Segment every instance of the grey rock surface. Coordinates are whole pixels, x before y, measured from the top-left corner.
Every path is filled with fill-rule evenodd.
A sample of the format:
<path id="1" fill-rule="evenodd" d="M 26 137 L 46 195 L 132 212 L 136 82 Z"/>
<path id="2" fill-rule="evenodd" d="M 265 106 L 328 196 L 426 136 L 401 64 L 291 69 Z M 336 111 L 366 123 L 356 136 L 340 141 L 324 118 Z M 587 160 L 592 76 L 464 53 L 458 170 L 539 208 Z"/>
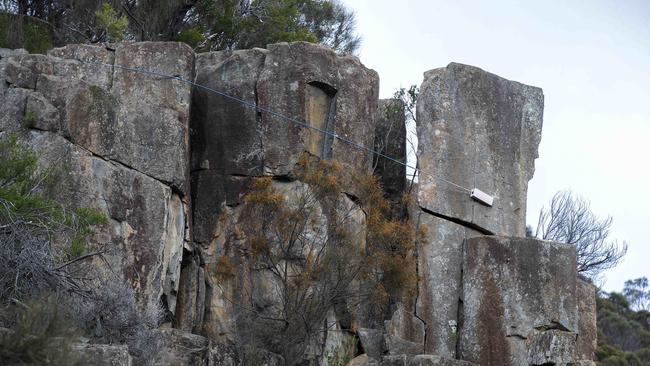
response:
<path id="1" fill-rule="evenodd" d="M 188 46 L 178 43 L 145 42 L 118 45 L 115 51 L 100 46 L 72 45 L 52 50 L 47 55 L 26 55 L 9 57 L 5 70 L 5 80 L 12 87 L 5 91 L 5 99 L 18 97 L 11 89 L 22 88 L 39 92 L 31 93 L 27 102 L 25 116 L 14 118 L 14 125 L 24 122 L 33 128 L 59 132 L 76 144 L 106 159 L 117 161 L 172 186 L 185 195 L 187 188 L 189 169 L 189 132 L 190 86 L 177 80 L 155 77 L 119 68 L 111 68 L 113 64 L 192 79 L 194 70 L 194 53 Z M 8 121 L 2 120 L 0 126 L 9 125 Z M 12 106 L 20 106 L 19 102 L 13 101 Z M 78 61 L 103 63 L 89 64 Z"/>
<path id="2" fill-rule="evenodd" d="M 257 83 L 258 102 L 260 106 L 304 121 L 315 127 L 332 132 L 368 147 L 373 147 L 379 85 L 379 79 L 376 71 L 365 68 L 355 56 L 340 56 L 330 49 L 305 42 L 271 44 Z M 324 135 L 317 131 L 300 128 L 267 113 L 262 113 L 260 121 L 265 131 L 261 141 L 265 147 L 265 171 L 275 175 L 288 174 L 298 156 L 305 150 L 322 157 L 335 159 L 349 169 L 367 171 L 370 167 L 373 158 L 368 153 Z"/>
<path id="3" fill-rule="evenodd" d="M 20 51 L 0 54 L 0 101 L 8 107 L 0 117 L 0 131 L 15 132 L 39 155 L 41 165 L 57 165 L 70 167 L 60 183 L 62 190 L 60 199 L 70 201 L 74 207 L 93 207 L 106 215 L 108 222 L 93 233 L 93 240 L 98 247 L 108 250 L 105 255 L 111 268 L 97 264 L 98 269 L 106 279 L 115 275 L 133 285 L 142 302 L 164 302 L 171 313 L 175 310 L 183 248 L 189 237 L 188 203 L 189 175 L 189 117 L 190 87 L 175 80 L 154 78 L 112 67 L 113 64 L 182 76 L 189 79 L 193 78 L 194 54 L 190 48 L 179 43 L 145 43 L 118 44 L 115 50 L 96 45 L 70 45 L 49 51 L 47 55 L 31 55 Z M 85 64 L 79 60 L 106 64 Z"/>
<path id="4" fill-rule="evenodd" d="M 94 156 L 60 136 L 50 132 L 32 130 L 24 139 L 25 144 L 40 155 L 39 166 L 49 166 L 67 164 L 70 171 L 62 177 L 60 199 L 76 207 L 87 207 L 97 209 L 107 217 L 107 223 L 97 228 L 92 235 L 92 241 L 97 248 L 106 250 L 105 257 L 110 265 L 109 269 L 97 258 L 97 268 L 107 280 L 125 280 L 132 284 L 143 301 L 158 302 L 163 294 L 167 297 L 169 309 L 174 310 L 185 232 L 186 208 L 177 194 L 173 193 L 171 188 L 139 172 Z"/>
<path id="5" fill-rule="evenodd" d="M 418 202 L 421 206 L 436 213 L 475 225 L 489 232 L 501 235 L 525 236 L 526 201 L 527 185 L 534 173 L 534 161 L 541 136 L 543 105 L 543 95 L 541 89 L 510 81 L 472 66 L 452 63 L 446 67 L 427 71 L 417 100 L 417 119 L 418 153 L 420 169 Z M 470 199 L 469 193 L 453 184 L 469 189 L 477 188 L 495 197 L 493 207 L 488 207 Z"/>
<path id="6" fill-rule="evenodd" d="M 578 360 L 595 360 L 595 354 L 597 347 L 597 307 L 596 303 L 597 289 L 595 285 L 579 279 L 577 282 L 577 301 L 578 323 L 578 333 L 576 350 L 577 354 L 576 356 Z"/>
<path id="7" fill-rule="evenodd" d="M 399 303 L 390 320 L 385 322 L 385 337 L 386 347 L 391 355 L 401 354 L 412 355 L 423 354 L 425 347 L 425 327 L 423 321 L 410 312 L 405 309 L 403 305 Z"/>
<path id="8" fill-rule="evenodd" d="M 494 365 L 504 366 L 526 364 L 532 341 L 546 338 L 546 332 L 557 330 L 573 333 L 574 337 L 578 329 L 576 286 L 577 280 L 575 250 L 574 246 L 526 238 L 484 236 L 467 239 L 463 258 L 463 301 L 462 314 L 463 320 L 460 331 L 459 358 L 487 366 Z M 536 353 L 541 352 L 538 346 Z"/>
<path id="9" fill-rule="evenodd" d="M 546 331 L 533 333 L 528 342 L 528 365 L 535 366 L 551 365 L 566 366 L 571 366 L 575 364 L 576 356 L 576 333 L 553 329 Z"/>
<path id="10" fill-rule="evenodd" d="M 353 359 L 349 362 L 348 362 L 346 366 L 379 366 L 380 362 L 377 360 L 368 356 L 367 354 L 361 354 Z"/>
<path id="11" fill-rule="evenodd" d="M 474 366 L 477 365 L 470 362 L 451 358 L 447 358 L 436 355 L 417 355 L 410 359 L 407 366 Z"/>
<path id="12" fill-rule="evenodd" d="M 257 175 L 288 176 L 300 156 L 305 150 L 314 155 L 336 159 L 344 165 L 344 171 L 369 171 L 373 159 L 368 153 L 268 112 L 273 111 L 320 129 L 329 131 L 369 147 L 373 146 L 377 110 L 378 78 L 375 72 L 364 67 L 356 57 L 340 56 L 325 47 L 301 42 L 269 45 L 267 49 L 212 52 L 196 55 L 196 82 L 214 90 L 245 101 L 246 105 L 197 87 L 193 92 L 191 131 L 193 201 L 197 203 L 193 218 L 196 242 L 206 243 L 212 240 L 222 202 L 235 203 L 244 186 L 243 176 Z"/>
<path id="13" fill-rule="evenodd" d="M 368 357 L 375 359 L 380 359 L 382 355 L 386 352 L 386 345 L 384 337 L 384 331 L 378 329 L 360 328 L 357 333 L 359 338 L 360 344 L 363 350 Z"/>
<path id="14" fill-rule="evenodd" d="M 425 353 L 435 354 L 443 357 L 456 358 L 456 345 L 459 334 L 459 305 L 462 293 L 463 244 L 466 238 L 480 236 L 480 233 L 466 227 L 432 215 L 423 211 L 416 212 L 418 229 L 424 234 L 424 240 L 418 242 L 418 268 L 420 281 L 418 281 L 418 295 L 416 305 L 417 316 L 426 324 L 426 336 Z"/>

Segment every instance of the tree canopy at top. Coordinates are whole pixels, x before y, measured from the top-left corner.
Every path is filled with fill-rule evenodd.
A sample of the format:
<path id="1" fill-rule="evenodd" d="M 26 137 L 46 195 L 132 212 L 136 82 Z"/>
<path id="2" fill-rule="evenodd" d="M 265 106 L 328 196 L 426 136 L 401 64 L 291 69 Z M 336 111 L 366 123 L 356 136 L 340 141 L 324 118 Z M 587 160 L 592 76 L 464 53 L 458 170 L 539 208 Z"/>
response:
<path id="1" fill-rule="evenodd" d="M 355 31 L 355 15 L 336 0 L 121 0 L 115 1 L 87 0 L 0 0 L 0 11 L 37 18 L 49 24 L 56 34 L 55 44 L 87 42 L 93 43 L 108 41 L 112 38 L 106 23 L 95 15 L 109 4 L 115 11 L 115 19 L 128 19 L 128 25 L 125 29 L 124 39 L 138 41 L 159 41 L 172 40 L 183 41 L 200 51 L 263 47 L 270 43 L 286 41 L 306 41 L 323 44 L 341 53 L 353 53 L 359 49 L 360 38 Z"/>

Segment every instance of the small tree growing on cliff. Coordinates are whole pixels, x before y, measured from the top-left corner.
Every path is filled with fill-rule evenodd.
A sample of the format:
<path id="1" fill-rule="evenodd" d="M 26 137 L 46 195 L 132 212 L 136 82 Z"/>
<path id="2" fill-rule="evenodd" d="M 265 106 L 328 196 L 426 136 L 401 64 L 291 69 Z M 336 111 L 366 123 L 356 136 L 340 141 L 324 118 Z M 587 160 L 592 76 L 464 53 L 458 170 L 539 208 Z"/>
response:
<path id="1" fill-rule="evenodd" d="M 360 188 L 359 207 L 342 194 L 340 168 L 337 164 L 303 156 L 295 170 L 295 178 L 304 184 L 296 185 L 296 191 L 288 193 L 276 187 L 270 177 L 253 179 L 250 192 L 246 196 L 234 232 L 230 253 L 221 257 L 217 269 L 224 279 L 235 277 L 236 266 L 245 266 L 250 274 L 239 287 L 240 298 L 233 300 L 241 313 L 238 319 L 239 331 L 245 342 L 264 347 L 282 355 L 289 366 L 302 362 L 308 347 L 321 339 L 326 329 L 324 325 L 329 311 L 334 310 L 339 314 L 355 309 L 365 300 L 374 305 L 370 312 L 387 311 L 389 298 L 412 295 L 416 282 L 411 253 L 416 235 L 409 221 L 390 220 L 390 208 L 375 177 L 365 176 L 356 178 L 356 185 Z"/>
<path id="2" fill-rule="evenodd" d="M 550 240 L 562 243 L 572 244 L 576 247 L 578 272 L 592 279 L 605 270 L 615 267 L 627 252 L 627 243 L 620 244 L 614 240 L 608 240 L 612 221 L 611 216 L 604 219 L 598 217 L 591 211 L 589 202 L 580 197 L 576 197 L 569 191 L 559 191 L 551 199 L 549 209 L 541 208 L 535 236 L 541 239 Z"/>

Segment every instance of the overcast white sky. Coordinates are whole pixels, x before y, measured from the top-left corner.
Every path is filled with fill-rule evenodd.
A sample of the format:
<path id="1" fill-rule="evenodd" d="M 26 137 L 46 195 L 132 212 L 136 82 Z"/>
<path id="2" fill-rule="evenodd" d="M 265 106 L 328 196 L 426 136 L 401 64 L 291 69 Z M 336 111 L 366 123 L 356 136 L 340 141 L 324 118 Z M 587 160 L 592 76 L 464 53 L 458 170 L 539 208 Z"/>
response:
<path id="1" fill-rule="evenodd" d="M 521 1 L 511 0 L 470 1 L 454 0 L 344 0 L 345 4 L 357 12 L 359 33 L 364 37 L 360 57 L 365 65 L 378 71 L 381 79 L 381 97 L 390 97 L 396 88 L 421 83 L 423 71 L 444 66 L 453 61 L 477 66 L 506 78 L 543 88 L 545 96 L 544 128 L 534 177 L 529 185 L 528 204 L 528 222 L 535 225 L 539 209 L 559 190 L 568 188 L 590 200 L 595 213 L 614 218 L 613 237 L 628 241 L 630 246 L 626 260 L 615 269 L 606 272 L 604 289 L 621 291 L 625 279 L 650 276 L 650 235 L 646 231 L 650 226 L 650 80 L 650 0 Z"/>

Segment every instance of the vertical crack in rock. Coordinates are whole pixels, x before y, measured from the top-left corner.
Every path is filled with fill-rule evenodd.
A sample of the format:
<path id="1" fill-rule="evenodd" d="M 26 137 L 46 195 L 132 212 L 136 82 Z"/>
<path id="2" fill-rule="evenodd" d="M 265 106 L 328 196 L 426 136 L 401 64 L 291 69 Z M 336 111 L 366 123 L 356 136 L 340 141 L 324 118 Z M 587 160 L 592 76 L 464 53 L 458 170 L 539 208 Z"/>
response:
<path id="1" fill-rule="evenodd" d="M 258 174 L 263 175 L 266 169 L 265 156 L 265 149 L 263 136 L 264 132 L 263 124 L 262 119 L 262 111 L 257 108 L 261 108 L 260 101 L 258 89 L 258 85 L 259 79 L 265 64 L 266 55 L 263 55 L 260 63 L 256 71 L 255 76 L 255 81 L 253 86 L 254 100 L 256 111 L 257 133 L 258 131 L 259 149 L 258 155 L 259 161 L 259 168 Z"/>

